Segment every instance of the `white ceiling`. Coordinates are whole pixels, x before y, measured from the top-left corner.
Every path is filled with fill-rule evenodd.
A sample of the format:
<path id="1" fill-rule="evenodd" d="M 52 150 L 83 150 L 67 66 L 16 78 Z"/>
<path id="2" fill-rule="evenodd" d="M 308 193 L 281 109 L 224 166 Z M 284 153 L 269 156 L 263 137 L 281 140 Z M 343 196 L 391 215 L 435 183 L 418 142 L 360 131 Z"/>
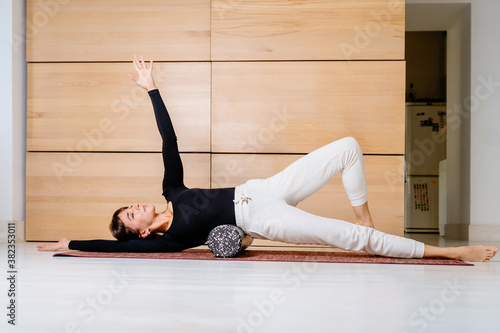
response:
<path id="1" fill-rule="evenodd" d="M 406 4 L 406 31 L 446 31 L 463 13 L 466 10 L 470 7 L 470 3 L 456 3 L 452 4 Z"/>

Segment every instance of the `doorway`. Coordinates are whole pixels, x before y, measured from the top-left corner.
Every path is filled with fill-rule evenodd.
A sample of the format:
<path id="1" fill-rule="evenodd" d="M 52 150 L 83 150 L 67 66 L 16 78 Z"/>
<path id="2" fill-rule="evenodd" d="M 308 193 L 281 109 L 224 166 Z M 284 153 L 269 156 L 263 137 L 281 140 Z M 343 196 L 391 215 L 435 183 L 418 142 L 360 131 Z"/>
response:
<path id="1" fill-rule="evenodd" d="M 446 100 L 446 112 L 447 120 L 446 139 L 447 179 L 445 191 L 446 195 L 440 204 L 440 213 L 444 216 L 444 237 L 458 239 L 468 239 L 468 227 L 470 223 L 470 94 L 471 52 L 471 5 L 464 3 L 457 4 L 406 4 L 406 31 L 409 35 L 416 32 L 445 32 L 445 86 L 443 97 L 438 97 Z M 419 93 L 414 84 L 417 101 Z M 408 214 L 407 204 L 404 215 Z M 427 95 L 421 91 L 421 96 Z"/>

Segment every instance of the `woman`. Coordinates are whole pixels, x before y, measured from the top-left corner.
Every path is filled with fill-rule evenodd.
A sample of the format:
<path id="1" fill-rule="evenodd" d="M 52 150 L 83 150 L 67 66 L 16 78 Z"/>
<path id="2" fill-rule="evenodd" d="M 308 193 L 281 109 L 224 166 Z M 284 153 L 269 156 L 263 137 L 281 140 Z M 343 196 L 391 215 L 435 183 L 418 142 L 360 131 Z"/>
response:
<path id="1" fill-rule="evenodd" d="M 136 204 L 118 209 L 113 216 L 110 228 L 113 235 L 118 241 L 101 240 L 73 241 L 62 239 L 57 244 L 45 244 L 37 246 L 40 251 L 67 249 L 112 252 L 164 252 L 179 251 L 204 244 L 210 231 L 218 225 L 227 224 L 237 225 L 252 237 L 298 244 L 314 244 L 336 246 L 347 250 L 362 251 L 385 256 L 409 258 L 442 257 L 471 261 L 489 261 L 499 249 L 492 246 L 445 248 L 432 247 L 416 241 L 383 233 L 374 229 L 367 201 L 367 191 L 361 149 L 354 138 L 346 138 L 333 142 L 303 157 L 279 173 L 269 178 L 251 180 L 235 188 L 209 189 L 188 189 L 183 182 L 183 166 L 179 155 L 176 136 L 166 108 L 153 79 L 153 61 L 148 67 L 141 56 L 140 61 L 135 56 L 133 62 L 139 77 L 129 75 L 139 86 L 147 90 L 152 102 L 158 127 L 163 140 L 162 151 L 165 170 L 163 182 L 163 195 L 167 201 L 167 210 L 156 214 L 154 205 L 142 205 Z M 304 212 L 294 206 L 318 190 L 337 173 L 341 173 L 344 186 L 358 220 L 357 224 L 317 216 Z"/>

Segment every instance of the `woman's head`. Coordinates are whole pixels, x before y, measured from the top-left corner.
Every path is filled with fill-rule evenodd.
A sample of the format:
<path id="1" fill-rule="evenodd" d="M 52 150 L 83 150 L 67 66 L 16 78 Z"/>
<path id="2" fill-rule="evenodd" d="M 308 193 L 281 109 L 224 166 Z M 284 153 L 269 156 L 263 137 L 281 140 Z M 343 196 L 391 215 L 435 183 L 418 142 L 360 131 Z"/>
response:
<path id="1" fill-rule="evenodd" d="M 135 204 L 128 207 L 121 207 L 114 213 L 109 227 L 112 234 L 116 239 L 121 241 L 126 240 L 142 238 L 147 238 L 152 232 L 154 235 L 154 230 L 151 230 L 155 215 L 155 207 L 152 205 L 143 205 Z"/>
<path id="2" fill-rule="evenodd" d="M 112 234 L 116 239 L 121 241 L 130 239 L 139 238 L 139 233 L 136 231 L 126 226 L 124 222 L 119 217 L 120 213 L 129 207 L 121 207 L 114 213 L 109 227 Z"/>

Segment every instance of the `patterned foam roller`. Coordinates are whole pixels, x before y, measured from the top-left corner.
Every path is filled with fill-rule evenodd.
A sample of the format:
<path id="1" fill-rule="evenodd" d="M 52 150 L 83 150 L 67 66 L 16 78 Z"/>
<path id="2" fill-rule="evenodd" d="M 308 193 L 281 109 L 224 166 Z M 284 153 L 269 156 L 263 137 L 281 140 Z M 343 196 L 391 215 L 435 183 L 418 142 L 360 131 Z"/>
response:
<path id="1" fill-rule="evenodd" d="M 241 228 L 233 225 L 225 224 L 227 225 L 222 225 L 215 228 L 211 231 L 207 239 L 208 246 L 211 252 L 217 257 L 226 258 L 233 257 L 244 251 L 253 242 L 253 238 L 245 234 Z"/>

